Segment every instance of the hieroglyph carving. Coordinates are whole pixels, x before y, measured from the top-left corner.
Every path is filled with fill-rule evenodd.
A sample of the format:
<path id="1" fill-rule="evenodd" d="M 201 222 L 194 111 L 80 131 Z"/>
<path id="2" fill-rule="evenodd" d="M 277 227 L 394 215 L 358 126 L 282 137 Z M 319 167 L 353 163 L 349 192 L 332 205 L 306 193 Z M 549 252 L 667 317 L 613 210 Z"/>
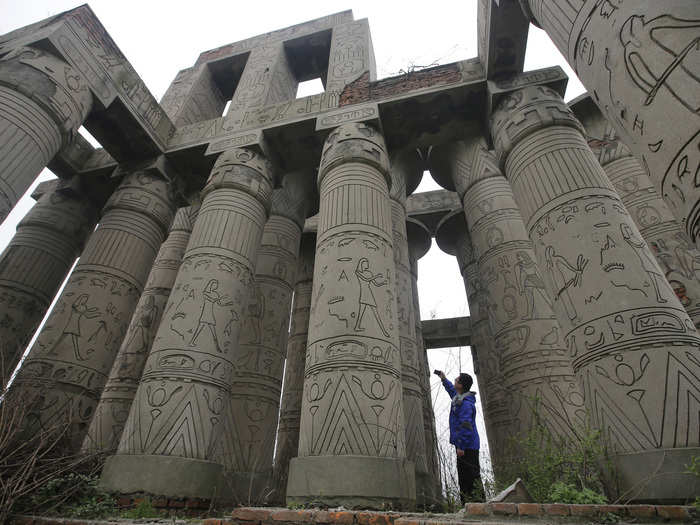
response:
<path id="1" fill-rule="evenodd" d="M 27 424 L 45 427 L 67 421 L 72 424 L 71 437 L 76 448 L 81 445 L 120 345 L 125 335 L 155 257 L 173 217 L 175 199 L 171 184 L 160 175 L 151 171 L 138 171 L 127 176 L 105 205 L 98 227 L 90 237 L 80 259 L 10 390 L 10 394 L 22 395 L 28 407 Z"/>
<path id="2" fill-rule="evenodd" d="M 697 244 L 700 233 L 700 193 L 698 181 L 698 168 L 700 163 L 700 17 L 695 0 L 645 1 L 613 0 L 577 0 L 573 2 L 560 2 L 556 0 L 520 0 L 532 17 L 548 34 L 571 65 L 601 110 L 615 127 L 623 140 L 631 148 L 686 231 Z"/>
<path id="3" fill-rule="evenodd" d="M 110 373 L 83 444 L 83 450 L 90 451 L 114 452 L 117 447 L 152 344 L 164 313 L 167 301 L 181 263 L 199 208 L 198 204 L 178 209 L 168 236 L 161 246 L 154 263 Z"/>
<path id="4" fill-rule="evenodd" d="M 506 96 L 492 118 L 492 128 L 496 149 L 505 161 L 505 172 L 512 185 L 549 292 L 576 372 L 584 383 L 588 413 L 616 452 L 648 451 L 652 449 L 697 446 L 696 419 L 700 389 L 699 337 L 692 322 L 667 281 L 662 270 L 582 135 L 583 128 L 557 94 L 545 87 L 530 87 Z"/>

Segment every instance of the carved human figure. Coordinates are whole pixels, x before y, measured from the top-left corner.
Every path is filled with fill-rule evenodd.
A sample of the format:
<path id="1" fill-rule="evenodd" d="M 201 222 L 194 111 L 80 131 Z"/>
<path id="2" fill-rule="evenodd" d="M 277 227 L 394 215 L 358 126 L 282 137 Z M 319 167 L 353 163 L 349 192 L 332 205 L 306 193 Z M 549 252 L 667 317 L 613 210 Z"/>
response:
<path id="1" fill-rule="evenodd" d="M 551 309 L 551 303 L 546 291 L 544 283 L 536 264 L 529 253 L 524 251 L 519 251 L 515 254 L 517 262 L 516 264 L 517 272 L 518 293 L 527 297 L 527 310 L 523 319 L 532 319 L 538 317 L 537 302 L 542 301 Z"/>
<path id="2" fill-rule="evenodd" d="M 377 309 L 376 301 L 371 287 L 381 287 L 388 284 L 381 273 L 373 274 L 369 267 L 369 262 L 367 258 L 361 258 L 358 263 L 354 273 L 357 277 L 360 289 L 359 296 L 359 309 L 357 313 L 356 322 L 354 330 L 358 332 L 362 332 L 366 330 L 362 326 L 362 321 L 368 306 L 371 310 L 378 325 L 384 335 L 388 337 L 390 335 L 385 328 Z"/>
<path id="3" fill-rule="evenodd" d="M 220 282 L 216 279 L 211 279 L 205 287 L 202 293 L 203 302 L 201 311 L 197 322 L 197 326 L 189 343 L 190 346 L 196 346 L 197 339 L 206 326 L 212 337 L 216 349 L 220 354 L 222 350 L 218 337 L 216 328 L 217 324 L 215 312 L 215 306 L 225 307 L 234 305 L 233 301 L 228 300 L 228 296 L 223 296 L 217 292 Z"/>
<path id="4" fill-rule="evenodd" d="M 557 93 L 545 87 L 528 87 L 503 97 L 490 122 L 495 145 L 521 211 L 539 263 L 545 268 L 545 278 L 576 374 L 584 385 L 588 412 L 612 452 L 623 490 L 637 484 L 640 477 L 668 467 L 658 461 L 661 448 L 665 457 L 681 462 L 697 444 L 697 436 L 688 433 L 693 424 L 686 411 L 665 394 L 670 390 L 681 391 L 680 397 L 700 395 L 700 362 L 696 357 L 700 339 L 692 322 L 660 268 L 583 135 L 583 127 Z M 636 498 L 677 498 L 690 488 L 681 479 L 670 476 L 662 482 L 652 479 L 636 493 Z"/>

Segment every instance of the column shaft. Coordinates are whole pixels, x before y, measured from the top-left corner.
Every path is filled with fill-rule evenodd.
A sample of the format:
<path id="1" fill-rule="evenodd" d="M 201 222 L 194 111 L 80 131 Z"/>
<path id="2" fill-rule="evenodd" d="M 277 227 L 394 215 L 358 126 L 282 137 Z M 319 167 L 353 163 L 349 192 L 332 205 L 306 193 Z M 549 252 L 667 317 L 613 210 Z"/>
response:
<path id="1" fill-rule="evenodd" d="M 49 53 L 30 47 L 21 47 L 8 53 L 0 59 L 0 223 L 3 221 L 40 172 L 60 149 L 68 143 L 87 115 L 92 105 L 92 96 L 82 75 L 61 59 Z"/>
<path id="2" fill-rule="evenodd" d="M 314 234 L 305 234 L 302 238 L 294 291 L 294 298 L 288 342 L 278 432 L 273 476 L 275 492 L 275 499 L 284 503 L 286 492 L 290 459 L 297 456 L 298 451 L 305 364 L 312 291 L 316 238 Z"/>
<path id="3" fill-rule="evenodd" d="M 592 109 L 585 99 L 579 104 L 571 104 L 572 109 L 585 127 L 588 143 L 614 186 L 645 241 L 651 249 L 681 303 L 686 309 L 696 327 L 700 326 L 700 254 L 680 226 L 664 201 L 660 197 L 647 173 L 639 162 L 622 142 L 614 129 L 596 107 Z"/>
<path id="4" fill-rule="evenodd" d="M 231 398 L 230 418 L 232 425 L 225 441 L 227 468 L 230 472 L 235 500 L 247 504 L 264 501 L 271 490 L 271 475 L 279 410 L 293 288 L 303 220 L 294 220 L 279 214 L 275 198 L 283 188 L 273 192 L 273 208 L 264 229 L 257 259 L 254 288 L 244 314 L 240 341 L 231 358 L 235 367 Z"/>
<path id="5" fill-rule="evenodd" d="M 383 139 L 375 129 L 363 124 L 346 124 L 331 132 L 326 141 L 319 171 L 320 204 L 316 258 L 302 409 L 299 456 L 293 459 L 290 466 L 287 500 L 353 507 L 412 506 L 415 500 L 414 466 L 405 457 L 405 438 L 403 428 L 401 373 L 394 279 L 395 275 L 391 229 L 391 210 L 388 189 L 388 162 Z"/>
<path id="6" fill-rule="evenodd" d="M 700 19 L 696 0 L 642 0 L 634 2 L 616 2 L 592 0 L 520 0 L 526 11 L 548 34 L 576 72 L 600 109 L 615 127 L 625 143 L 630 147 L 651 177 L 657 189 L 696 244 L 700 235 L 700 191 L 695 178 L 700 160 Z"/>
<path id="7" fill-rule="evenodd" d="M 39 325 L 56 293 L 79 254 L 88 235 L 93 231 L 97 218 L 97 211 L 82 195 L 53 181 L 35 191 L 38 201 L 17 226 L 17 232 L 0 258 L 0 317 L 4 320 L 0 324 L 0 341 L 2 384 L 6 383 L 19 361 L 31 337 Z"/>
<path id="8" fill-rule="evenodd" d="M 577 374 L 583 382 L 589 414 L 614 454 L 623 487 L 631 487 L 642 477 L 669 468 L 670 463 L 689 456 L 698 447 L 697 420 L 689 414 L 698 412 L 686 400 L 700 397 L 700 337 L 628 213 L 582 135 L 582 127 L 556 93 L 545 87 L 529 87 L 505 97 L 492 117 L 492 132 L 497 150 L 505 160 L 505 171 L 523 216 L 558 317 Z M 637 492 L 636 498 L 682 498 L 689 484 L 671 475 L 662 482 L 655 478 Z M 667 396 L 669 391 L 678 392 L 678 396 Z"/>
<path id="9" fill-rule="evenodd" d="M 145 492 L 157 495 L 211 499 L 229 495 L 223 484 L 223 455 L 221 437 L 232 431 L 230 417 L 230 398 L 235 366 L 232 359 L 238 340 L 245 308 L 251 292 L 256 256 L 266 218 L 273 183 L 269 163 L 259 155 L 245 148 L 225 151 L 217 160 L 202 194 L 203 201 L 166 307 L 167 314 L 161 321 L 129 414 L 116 454 L 108 459 L 102 474 L 102 485 L 111 491 L 126 493 Z"/>
<path id="10" fill-rule="evenodd" d="M 169 183 L 158 174 L 147 170 L 127 175 L 105 206 L 98 227 L 89 239 L 79 261 L 37 340 L 24 363 L 10 392 L 30 400 L 27 419 L 46 428 L 69 423 L 70 448 L 76 449 L 80 447 L 118 350 L 125 334 L 156 254 L 173 216 L 174 196 Z"/>
<path id="11" fill-rule="evenodd" d="M 164 314 L 165 307 L 182 260 L 199 207 L 199 205 L 181 208 L 177 211 L 168 236 L 161 246 L 159 250 L 132 318 L 114 362 L 83 444 L 83 451 L 115 452 L 117 447 L 149 353 L 159 325 Z"/>

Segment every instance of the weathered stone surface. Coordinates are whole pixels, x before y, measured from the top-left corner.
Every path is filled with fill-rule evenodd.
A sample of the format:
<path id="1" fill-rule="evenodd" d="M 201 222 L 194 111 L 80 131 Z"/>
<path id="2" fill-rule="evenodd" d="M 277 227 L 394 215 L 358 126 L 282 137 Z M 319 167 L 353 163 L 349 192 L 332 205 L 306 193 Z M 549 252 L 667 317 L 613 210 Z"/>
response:
<path id="1" fill-rule="evenodd" d="M 298 452 L 301 411 L 306 353 L 311 302 L 316 240 L 315 234 L 307 233 L 302 236 L 297 267 L 290 327 L 287 345 L 283 390 L 282 395 L 273 476 L 273 487 L 275 491 L 272 497 L 274 501 L 284 502 L 287 488 L 289 465 L 291 458 L 296 457 Z"/>
<path id="2" fill-rule="evenodd" d="M 65 62 L 54 55 L 32 47 L 19 47 L 0 58 L 0 223 L 4 220 L 22 195 L 61 147 L 67 145 L 82 123 L 92 106 L 92 96 L 82 75 Z"/>
<path id="3" fill-rule="evenodd" d="M 680 302 L 686 309 L 697 328 L 700 324 L 700 252 L 692 245 L 666 204 L 659 196 L 650 178 L 639 162 L 621 141 L 615 130 L 600 112 L 589 97 L 585 96 L 569 104 L 585 128 L 588 142 L 638 228 L 644 240 L 651 249 Z"/>
<path id="4" fill-rule="evenodd" d="M 4 386 L 18 363 L 30 339 L 42 320 L 52 300 L 80 252 L 87 237 L 93 231 L 97 218 L 97 211 L 85 197 L 70 186 L 53 181 L 40 184 L 33 195 L 38 201 L 17 226 L 17 232 L 0 258 L 0 364 L 0 377 Z"/>
<path id="5" fill-rule="evenodd" d="M 390 193 L 394 264 L 395 268 L 395 294 L 397 305 L 397 313 L 402 376 L 401 383 L 403 395 L 404 427 L 406 447 L 406 457 L 414 463 L 416 476 L 416 493 L 418 505 L 425 505 L 431 498 L 432 487 L 427 469 L 426 448 L 423 419 L 423 390 L 420 384 L 420 378 L 423 358 L 419 354 L 413 298 L 412 280 L 406 222 L 406 202 L 407 186 L 414 187 L 423 174 L 423 163 L 418 151 L 409 149 L 393 156 L 390 169 L 391 181 Z"/>
<path id="6" fill-rule="evenodd" d="M 284 187 L 273 191 L 270 215 L 264 227 L 257 258 L 253 289 L 244 312 L 239 342 L 232 354 L 234 369 L 230 406 L 223 443 L 225 464 L 234 499 L 239 502 L 257 502 L 266 500 L 272 489 L 272 468 L 288 333 L 293 288 L 303 224 L 309 208 L 313 174 L 308 171 L 285 175 Z"/>
<path id="7" fill-rule="evenodd" d="M 239 338 L 245 308 L 252 290 L 254 265 L 271 197 L 273 181 L 270 166 L 264 157 L 247 149 L 233 149 L 222 154 L 216 161 L 202 195 L 203 201 L 166 308 L 168 312 L 160 324 L 116 454 L 108 459 L 101 481 L 104 487 L 116 492 L 142 492 L 175 497 L 224 497 L 222 476 L 225 459 L 221 441 L 227 426 L 234 367 L 232 357 Z M 147 458 L 151 468 L 132 471 L 132 466 Z M 149 473 L 150 469 L 159 471 L 158 477 Z"/>
<path id="8" fill-rule="evenodd" d="M 577 73 L 597 104 L 641 162 L 664 198 L 691 238 L 697 243 L 700 235 L 700 194 L 693 176 L 700 160 L 700 112 L 700 77 L 698 71 L 700 20 L 696 2 L 692 0 L 625 2 L 599 2 L 595 0 L 577 0 L 573 2 L 560 2 L 556 0 L 519 0 L 532 20 L 543 28 Z"/>
<path id="9" fill-rule="evenodd" d="M 504 98 L 493 116 L 491 125 L 496 149 L 504 160 L 505 172 L 512 186 L 537 257 L 573 362 L 574 370 L 583 383 L 589 415 L 615 454 L 636 452 L 638 472 L 653 473 L 659 466 L 653 458 L 659 449 L 675 449 L 689 458 L 691 447 L 698 446 L 698 437 L 691 429 L 697 426 L 690 414 L 695 408 L 682 409 L 667 392 L 678 392 L 678 399 L 696 399 L 699 393 L 700 363 L 697 358 L 700 339 L 695 328 L 582 134 L 583 128 L 557 94 L 545 87 L 525 88 Z M 641 488 L 635 498 L 646 499 L 653 497 L 653 491 Z M 618 461 L 617 466 L 624 472 L 626 465 Z"/>
<path id="10" fill-rule="evenodd" d="M 446 172 L 440 178 L 450 177 L 461 197 L 478 269 L 478 277 L 471 285 L 476 287 L 480 316 L 485 315 L 492 335 L 510 411 L 506 442 L 507 449 L 498 453 L 516 454 L 517 446 L 537 424 L 544 424 L 552 437 L 563 442 L 573 442 L 586 421 L 583 395 L 573 371 L 562 331 L 552 309 L 552 299 L 547 291 L 519 210 L 508 182 L 500 171 L 497 160 L 482 138 L 477 136 L 449 146 L 448 158 L 438 162 Z M 431 159 L 443 155 L 441 148 L 433 148 Z"/>
<path id="11" fill-rule="evenodd" d="M 425 454 L 428 479 L 424 506 L 429 507 L 442 501 L 442 488 L 440 463 L 438 459 L 438 446 L 430 380 L 431 371 L 429 366 L 424 339 L 417 282 L 418 278 L 418 260 L 424 256 L 430 248 L 432 242 L 430 232 L 420 221 L 408 218 L 406 222 L 406 228 L 411 278 L 412 310 L 413 321 L 415 325 L 416 350 L 419 364 L 418 378 L 421 389 L 422 421 L 425 446 Z"/>
<path id="12" fill-rule="evenodd" d="M 175 201 L 172 185 L 156 170 L 132 172 L 123 181 L 104 207 L 98 227 L 90 237 L 76 266 L 10 390 L 10 395 L 21 396 L 28 407 L 26 421 L 30 428 L 38 424 L 46 428 L 68 424 L 72 446 L 77 450 L 81 445 L 112 365 L 125 334 L 159 247 L 173 218 Z"/>
<path id="13" fill-rule="evenodd" d="M 166 305 L 186 248 L 199 208 L 199 204 L 178 209 L 167 237 L 160 247 L 124 338 L 114 362 L 83 444 L 83 451 L 115 453 L 150 351 L 158 328 L 165 313 Z"/>
<path id="14" fill-rule="evenodd" d="M 405 457 L 398 325 L 396 311 L 388 160 L 383 138 L 376 130 L 363 124 L 345 124 L 330 133 L 326 141 L 319 171 L 320 209 L 301 421 L 299 457 L 293 459 L 290 468 L 287 501 L 321 501 L 328 504 L 375 506 L 380 505 L 409 506 L 415 503 L 414 466 Z M 344 476 L 334 475 L 341 470 Z"/>

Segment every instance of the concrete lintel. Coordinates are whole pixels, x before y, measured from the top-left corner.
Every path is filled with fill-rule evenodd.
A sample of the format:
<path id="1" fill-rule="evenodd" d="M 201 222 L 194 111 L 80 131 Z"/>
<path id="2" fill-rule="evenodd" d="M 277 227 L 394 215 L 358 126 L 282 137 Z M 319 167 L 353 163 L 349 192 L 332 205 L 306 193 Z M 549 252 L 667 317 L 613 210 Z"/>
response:
<path id="1" fill-rule="evenodd" d="M 424 344 L 426 349 L 448 348 L 453 347 L 469 346 L 471 343 L 471 321 L 468 315 L 463 317 L 425 320 L 421 321 Z"/>

